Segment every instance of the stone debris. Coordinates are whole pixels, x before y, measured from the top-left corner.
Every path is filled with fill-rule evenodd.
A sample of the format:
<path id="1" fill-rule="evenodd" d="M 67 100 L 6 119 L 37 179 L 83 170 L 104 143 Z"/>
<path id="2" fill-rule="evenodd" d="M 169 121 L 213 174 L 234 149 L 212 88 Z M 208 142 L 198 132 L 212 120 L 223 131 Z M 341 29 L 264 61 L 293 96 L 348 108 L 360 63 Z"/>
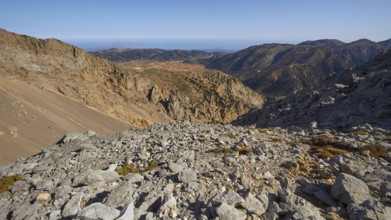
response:
<path id="1" fill-rule="evenodd" d="M 75 139 L 60 142 L 28 158 L 19 160 L 7 166 L 0 167 L 1 176 L 21 175 L 22 179 L 12 184 L 7 191 L 0 194 L 0 219 L 225 219 L 376 219 L 391 219 L 391 166 L 383 155 L 372 155 L 380 145 L 385 152 L 390 152 L 389 131 L 366 125 L 359 128 L 360 132 L 354 129 L 344 133 L 331 130 L 312 129 L 308 130 L 275 128 L 261 129 L 228 125 L 201 125 L 184 122 L 167 124 L 157 124 L 144 129 L 132 128 L 110 136 L 99 135 L 94 132 L 83 133 Z M 324 145 L 318 146 L 315 140 L 332 141 L 333 148 Z M 360 147 L 365 147 L 366 151 L 360 151 Z M 345 151 L 338 151 L 342 145 Z"/>

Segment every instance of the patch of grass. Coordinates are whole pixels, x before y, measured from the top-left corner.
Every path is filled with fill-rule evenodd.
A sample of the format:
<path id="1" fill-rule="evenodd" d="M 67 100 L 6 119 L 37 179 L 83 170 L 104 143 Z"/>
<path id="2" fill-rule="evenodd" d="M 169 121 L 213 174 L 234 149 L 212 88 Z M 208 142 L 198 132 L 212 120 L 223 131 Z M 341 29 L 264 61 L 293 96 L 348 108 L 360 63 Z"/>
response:
<path id="1" fill-rule="evenodd" d="M 158 167 L 158 163 L 153 161 L 149 163 L 148 167 L 143 170 L 136 166 L 132 164 L 127 163 L 122 166 L 122 167 L 115 170 L 118 174 L 124 176 L 130 173 L 136 174 L 136 173 L 138 174 L 152 171 L 153 170 Z"/>
<path id="2" fill-rule="evenodd" d="M 207 153 L 214 153 L 227 154 L 231 154 L 235 152 L 235 151 L 229 148 L 223 147 L 224 146 L 219 146 L 215 149 L 212 149 L 207 151 Z"/>
<path id="3" fill-rule="evenodd" d="M 295 147 L 299 146 L 301 143 L 302 142 L 295 140 L 291 140 L 293 141 L 288 141 L 287 144 L 292 146 Z"/>
<path id="4" fill-rule="evenodd" d="M 246 129 L 251 130 L 257 130 L 259 133 L 264 134 L 268 132 L 268 130 L 266 129 L 254 127 L 246 127 Z"/>
<path id="5" fill-rule="evenodd" d="M 321 158 L 330 158 L 336 155 L 349 153 L 349 151 L 333 147 L 334 146 L 327 145 L 323 147 L 318 147 L 316 148 L 314 154 Z"/>
<path id="6" fill-rule="evenodd" d="M 122 167 L 115 170 L 118 174 L 124 176 L 130 173 L 141 173 L 141 170 L 136 166 L 132 164 L 126 163 L 122 166 Z"/>
<path id="7" fill-rule="evenodd" d="M 1 177 L 0 180 L 0 193 L 2 193 L 8 191 L 10 186 L 14 184 L 16 182 L 22 179 L 22 176 L 18 174 L 18 175 L 9 176 Z"/>
<path id="8" fill-rule="evenodd" d="M 381 145 L 375 144 L 371 144 L 373 145 L 366 145 L 358 149 L 362 154 L 365 151 L 369 151 L 369 155 L 376 158 L 384 157 L 387 152 L 387 149 Z"/>
<path id="9" fill-rule="evenodd" d="M 385 137 L 381 137 L 381 141 L 384 141 L 391 142 L 391 136 L 383 136 Z"/>
<path id="10" fill-rule="evenodd" d="M 239 143 L 236 147 L 236 151 L 241 155 L 247 155 L 253 153 L 252 149 L 250 149 L 243 144 L 241 143 Z"/>
<path id="11" fill-rule="evenodd" d="M 360 130 L 352 132 L 349 134 L 353 135 L 357 135 L 364 136 L 368 135 L 368 132 Z"/>
<path id="12" fill-rule="evenodd" d="M 317 136 L 306 142 L 306 144 L 313 145 L 311 146 L 323 147 L 329 145 L 339 149 L 350 150 L 350 146 L 348 143 L 341 141 L 336 140 L 334 137 L 324 136 Z"/>
<path id="13" fill-rule="evenodd" d="M 250 149 L 246 147 L 242 144 L 241 143 L 237 145 L 235 149 L 233 149 L 221 146 L 221 145 L 214 149 L 208 150 L 207 153 L 211 153 L 226 154 L 232 154 L 236 152 L 237 152 L 241 155 L 247 155 L 253 153 L 252 149 Z"/>
<path id="14" fill-rule="evenodd" d="M 275 143 L 280 142 L 281 142 L 281 139 L 279 138 L 273 137 L 268 140 Z"/>
<path id="15" fill-rule="evenodd" d="M 154 162 L 150 162 L 148 166 L 143 172 L 149 172 L 153 170 L 158 167 L 158 163 L 153 161 Z"/>

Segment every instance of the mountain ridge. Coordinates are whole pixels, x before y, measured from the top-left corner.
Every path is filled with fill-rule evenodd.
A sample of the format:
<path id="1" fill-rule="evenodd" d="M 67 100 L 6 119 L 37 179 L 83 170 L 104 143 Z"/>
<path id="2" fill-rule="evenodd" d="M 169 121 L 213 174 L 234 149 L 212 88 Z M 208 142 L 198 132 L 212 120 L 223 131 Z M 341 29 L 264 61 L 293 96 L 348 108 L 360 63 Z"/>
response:
<path id="1" fill-rule="evenodd" d="M 382 51 L 387 48 L 387 41 L 377 43 L 366 39 L 362 39 L 348 43 L 344 43 L 337 40 L 323 39 L 325 40 L 306 41 L 296 45 L 290 44 L 266 44 L 254 46 L 245 49 L 234 53 L 215 58 L 213 57 L 199 61 L 208 68 L 221 70 L 236 77 L 253 89 L 270 97 L 283 96 L 306 88 L 303 84 L 311 85 L 308 88 L 315 88 L 321 84 L 328 74 L 337 73 L 356 66 L 363 65 Z M 296 77 L 302 73 L 306 73 L 301 75 L 300 80 Z M 288 68 L 295 65 L 295 68 Z M 291 80 L 283 80 L 287 78 Z"/>

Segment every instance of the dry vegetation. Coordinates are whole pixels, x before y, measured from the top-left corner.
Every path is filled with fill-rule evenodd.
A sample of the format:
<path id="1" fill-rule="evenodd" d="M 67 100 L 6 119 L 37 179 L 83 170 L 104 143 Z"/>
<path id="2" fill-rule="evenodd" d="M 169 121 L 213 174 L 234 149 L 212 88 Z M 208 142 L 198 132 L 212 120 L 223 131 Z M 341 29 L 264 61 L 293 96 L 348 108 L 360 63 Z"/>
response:
<path id="1" fill-rule="evenodd" d="M 12 175 L 14 176 L 9 176 L 1 177 L 0 180 L 0 193 L 8 191 L 10 186 L 14 184 L 16 182 L 22 179 L 22 176 L 20 175 Z"/>
<path id="2" fill-rule="evenodd" d="M 362 153 L 366 151 L 369 151 L 369 155 L 376 158 L 384 157 L 389 150 L 387 151 L 388 150 L 384 147 L 378 144 L 374 144 L 370 145 L 366 145 L 358 149 Z"/>
<path id="3" fill-rule="evenodd" d="M 132 164 L 126 163 L 121 167 L 117 169 L 116 168 L 116 172 L 120 175 L 124 176 L 130 173 L 137 174 L 142 173 L 149 172 L 153 170 L 158 167 L 158 163 L 156 162 L 150 162 L 147 168 L 143 169 L 140 168 Z"/>

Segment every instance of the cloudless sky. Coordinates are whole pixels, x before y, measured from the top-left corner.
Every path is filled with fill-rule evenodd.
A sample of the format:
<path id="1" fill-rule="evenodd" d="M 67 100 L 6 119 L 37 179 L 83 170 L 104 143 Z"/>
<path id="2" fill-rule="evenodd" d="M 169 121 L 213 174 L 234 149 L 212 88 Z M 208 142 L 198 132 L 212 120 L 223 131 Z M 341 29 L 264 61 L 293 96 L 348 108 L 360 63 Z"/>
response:
<path id="1" fill-rule="evenodd" d="M 190 39 L 255 40 L 269 42 L 280 42 L 297 43 L 301 41 L 329 38 L 333 38 L 348 42 L 362 38 L 378 41 L 391 38 L 391 0 L 242 0 L 76 0 L 1 0 L 0 9 L 0 27 L 10 31 L 41 38 L 75 39 Z"/>

